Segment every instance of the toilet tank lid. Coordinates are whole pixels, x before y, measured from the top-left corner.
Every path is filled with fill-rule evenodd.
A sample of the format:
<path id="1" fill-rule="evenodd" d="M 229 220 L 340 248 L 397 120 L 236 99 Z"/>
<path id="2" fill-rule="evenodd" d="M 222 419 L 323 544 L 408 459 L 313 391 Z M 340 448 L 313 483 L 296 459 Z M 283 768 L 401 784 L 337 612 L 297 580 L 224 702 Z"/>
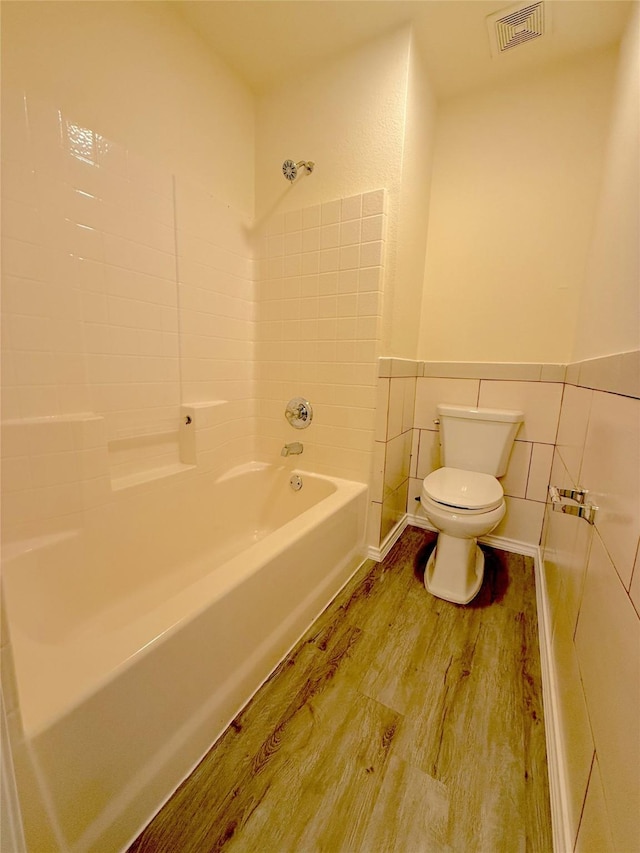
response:
<path id="1" fill-rule="evenodd" d="M 490 408 L 480 408 L 441 403 L 437 405 L 437 409 L 438 415 L 476 420 L 482 420 L 515 423 L 521 423 L 524 419 L 524 412 L 517 410 L 510 410 Z"/>

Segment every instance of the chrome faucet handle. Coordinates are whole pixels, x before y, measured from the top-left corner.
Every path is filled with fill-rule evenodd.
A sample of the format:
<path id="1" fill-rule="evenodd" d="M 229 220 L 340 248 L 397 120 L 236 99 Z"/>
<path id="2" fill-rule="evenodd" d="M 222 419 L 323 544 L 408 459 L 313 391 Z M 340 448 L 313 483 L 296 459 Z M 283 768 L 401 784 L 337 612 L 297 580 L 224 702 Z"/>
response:
<path id="1" fill-rule="evenodd" d="M 306 428 L 310 425 L 313 415 L 313 411 L 310 403 L 303 398 L 299 397 L 290 399 L 285 410 L 285 416 L 293 428 L 300 429 Z"/>

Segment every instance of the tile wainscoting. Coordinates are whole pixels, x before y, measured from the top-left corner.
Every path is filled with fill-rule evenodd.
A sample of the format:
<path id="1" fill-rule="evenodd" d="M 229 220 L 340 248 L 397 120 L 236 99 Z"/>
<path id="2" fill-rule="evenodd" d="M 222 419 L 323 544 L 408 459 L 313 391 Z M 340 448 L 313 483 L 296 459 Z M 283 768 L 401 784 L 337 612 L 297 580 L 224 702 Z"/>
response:
<path id="1" fill-rule="evenodd" d="M 424 476 L 440 466 L 438 431 L 434 424 L 436 403 L 523 409 L 525 421 L 518 432 L 506 475 L 501 479 L 507 501 L 507 516 L 492 535 L 533 546 L 540 545 L 548 486 L 551 481 L 552 464 L 561 420 L 561 407 L 573 388 L 596 388 L 612 400 L 640 397 L 640 353 L 634 352 L 567 365 L 562 364 L 426 362 L 395 358 L 379 358 L 378 396 L 368 541 L 372 557 L 391 540 L 407 515 L 425 521 L 417 501 Z"/>
<path id="2" fill-rule="evenodd" d="M 596 850 L 606 853 L 640 849 L 640 731 L 637 714 L 640 697 L 640 400 L 628 377 L 623 388 L 634 396 L 566 383 L 552 468 L 552 482 L 560 488 L 586 487 L 598 509 L 593 527 L 575 517 L 553 512 L 547 505 L 542 538 L 543 569 L 549 600 L 552 657 L 556 672 L 558 733 L 565 763 L 567 850 Z M 614 372 L 597 381 L 609 387 L 618 387 L 626 365 L 609 360 Z M 594 363 L 582 364 L 579 374 L 585 383 L 594 384 Z M 602 359 L 597 371 L 609 369 Z"/>
<path id="3" fill-rule="evenodd" d="M 545 687 L 545 712 L 550 701 L 553 712 L 552 748 L 559 778 L 557 849 L 573 851 L 597 850 L 602 853 L 637 850 L 640 836 L 640 731 L 636 720 L 640 696 L 640 396 L 640 354 L 636 351 L 567 365 L 424 363 L 400 359 L 380 359 L 375 455 L 369 533 L 370 555 L 383 554 L 407 519 L 418 521 L 415 499 L 424 476 L 440 464 L 437 434 L 433 423 L 436 402 L 524 409 L 525 414 L 503 482 L 508 505 L 507 516 L 494 535 L 541 555 L 540 574 L 546 625 L 543 646 L 550 680 Z M 553 512 L 545 497 L 549 481 L 560 488 L 588 487 L 591 501 L 599 507 L 593 526 L 574 516 Z"/>
<path id="4" fill-rule="evenodd" d="M 507 472 L 502 482 L 507 500 L 508 513 L 493 535 L 534 545 L 539 543 L 563 392 L 564 366 L 531 364 L 476 364 L 423 362 L 384 358 L 379 361 L 378 408 L 369 534 L 369 541 L 373 549 L 381 548 L 407 514 L 423 524 L 427 521 L 417 501 L 424 476 L 441 466 L 438 430 L 434 424 L 437 403 L 523 409 L 526 422 L 520 427 Z"/>

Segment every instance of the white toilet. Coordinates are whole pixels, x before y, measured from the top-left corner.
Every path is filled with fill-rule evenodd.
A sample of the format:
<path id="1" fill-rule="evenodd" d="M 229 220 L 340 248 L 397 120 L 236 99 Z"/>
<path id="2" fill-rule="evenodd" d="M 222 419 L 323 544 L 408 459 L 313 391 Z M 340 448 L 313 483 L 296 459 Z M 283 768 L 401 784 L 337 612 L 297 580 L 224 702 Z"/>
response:
<path id="1" fill-rule="evenodd" d="M 436 546 L 427 563 L 424 582 L 427 590 L 437 597 L 460 604 L 469 603 L 481 588 L 484 570 L 484 556 L 477 544 L 477 538 L 491 532 L 503 518 L 506 510 L 503 489 L 497 478 L 505 474 L 512 445 L 524 414 L 520 411 L 476 408 L 439 404 L 437 408 L 440 427 L 441 456 L 444 467 L 434 471 L 424 479 L 420 501 L 427 519 L 439 533 Z"/>

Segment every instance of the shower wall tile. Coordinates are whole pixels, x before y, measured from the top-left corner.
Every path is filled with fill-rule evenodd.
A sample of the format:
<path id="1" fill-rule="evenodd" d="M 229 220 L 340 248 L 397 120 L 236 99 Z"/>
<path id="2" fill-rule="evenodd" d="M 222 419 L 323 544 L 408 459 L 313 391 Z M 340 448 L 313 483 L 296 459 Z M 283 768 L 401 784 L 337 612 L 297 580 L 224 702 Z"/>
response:
<path id="1" fill-rule="evenodd" d="M 377 358 L 380 334 L 385 196 L 383 190 L 376 197 L 375 212 L 364 214 L 365 200 L 361 195 L 329 201 L 310 208 L 269 217 L 258 240 L 257 254 L 263 260 L 256 286 L 256 380 L 262 451 L 269 456 L 279 455 L 282 445 L 293 438 L 282 414 L 289 398 L 296 396 L 307 396 L 315 410 L 311 428 L 301 435 L 306 459 L 321 471 L 368 481 L 375 435 L 386 436 L 387 421 L 376 423 Z M 370 225 L 368 217 L 379 218 Z M 363 233 L 370 238 L 363 244 Z"/>
<path id="2" fill-rule="evenodd" d="M 3 454 L 11 459 L 4 478 L 3 529 L 5 538 L 26 538 L 72 525 L 82 527 L 82 512 L 114 501 L 109 475 L 142 466 L 181 464 L 178 438 L 152 438 L 153 449 L 144 449 L 141 436 L 177 436 L 182 400 L 227 399 L 226 422 L 201 433 L 198 468 L 222 466 L 253 455 L 255 327 L 253 237 L 246 221 L 195 183 L 179 178 L 177 194 L 172 174 L 79 122 L 52 104 L 14 91 L 3 98 L 2 193 L 3 235 L 2 268 L 2 310 Z M 73 435 L 80 423 L 90 423 L 88 412 L 100 423 L 100 436 Z M 106 447 L 114 442 L 139 444 L 116 461 Z"/>
<path id="3" fill-rule="evenodd" d="M 184 403 L 223 400 L 229 403 L 219 409 L 220 422 L 204 434 L 198 433 L 198 464 L 206 470 L 232 464 L 253 453 L 255 428 L 251 415 L 254 377 L 254 286 L 248 223 L 239 215 L 202 188 L 184 179 L 176 179 L 177 257 L 179 288 L 179 315 L 182 391 Z M 281 236 L 271 243 L 271 252 L 283 253 L 283 241 Z"/>

